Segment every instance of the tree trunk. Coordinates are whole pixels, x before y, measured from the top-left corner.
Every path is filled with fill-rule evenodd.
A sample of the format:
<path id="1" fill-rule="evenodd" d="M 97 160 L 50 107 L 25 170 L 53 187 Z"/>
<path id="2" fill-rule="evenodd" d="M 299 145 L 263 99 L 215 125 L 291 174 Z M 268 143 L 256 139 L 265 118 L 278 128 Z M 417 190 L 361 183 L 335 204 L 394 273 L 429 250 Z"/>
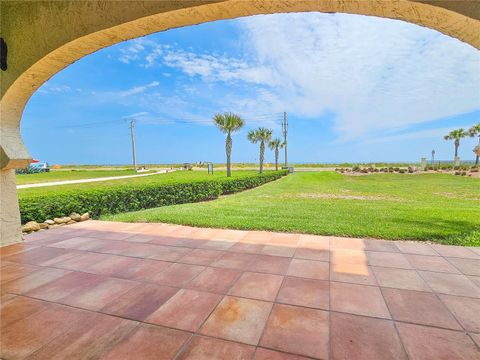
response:
<path id="1" fill-rule="evenodd" d="M 264 141 L 261 141 L 260 146 L 260 157 L 259 162 L 260 160 L 260 166 L 259 173 L 262 174 L 263 172 L 263 168 L 264 156 L 265 146 Z"/>
<path id="2" fill-rule="evenodd" d="M 475 162 L 475 166 L 478 166 L 479 164 L 479 155 L 477 155 L 476 158 Z M 478 136 L 479 140 L 478 146 L 480 146 L 480 136 L 479 137 Z"/>
<path id="3" fill-rule="evenodd" d="M 227 167 L 227 177 L 231 177 L 231 158 L 232 144 L 232 140 L 230 132 L 227 133 L 226 144 L 226 149 Z"/>
<path id="4" fill-rule="evenodd" d="M 455 143 L 455 157 L 456 159 L 458 155 L 459 141 L 456 140 Z"/>
<path id="5" fill-rule="evenodd" d="M 278 148 L 279 147 L 275 148 L 275 166 L 277 172 L 278 170 L 278 160 L 279 152 Z"/>

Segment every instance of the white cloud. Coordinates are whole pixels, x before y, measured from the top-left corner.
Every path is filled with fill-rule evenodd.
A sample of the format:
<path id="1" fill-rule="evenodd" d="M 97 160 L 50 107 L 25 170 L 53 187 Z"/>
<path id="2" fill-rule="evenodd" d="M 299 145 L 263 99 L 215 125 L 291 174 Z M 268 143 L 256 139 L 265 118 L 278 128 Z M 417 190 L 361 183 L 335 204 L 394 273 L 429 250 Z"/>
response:
<path id="1" fill-rule="evenodd" d="M 160 83 L 158 81 L 154 81 L 150 83 L 145 85 L 132 87 L 132 88 L 122 91 L 118 94 L 122 97 L 125 97 L 130 96 L 135 94 L 139 94 L 143 93 L 148 89 L 153 87 L 157 87 Z"/>
<path id="2" fill-rule="evenodd" d="M 407 126 L 460 113 L 472 111 L 480 107 L 480 55 L 479 51 L 457 40 L 440 34 L 432 30 L 398 21 L 369 17 L 340 14 L 285 14 L 244 18 L 239 21 L 259 64 L 275 69 L 276 82 L 283 85 L 272 90 L 273 94 L 292 112 L 302 116 L 317 116 L 328 110 L 337 113 L 336 128 L 345 140 L 354 138 L 375 130 Z"/>
<path id="3" fill-rule="evenodd" d="M 182 49 L 175 45 L 166 45 L 144 38 L 122 52 L 129 59 L 136 59 L 143 67 L 166 66 L 179 70 L 192 79 L 202 80 L 188 84 L 188 92 L 169 98 L 184 104 L 188 102 L 188 96 L 210 93 L 210 104 L 249 115 L 286 111 L 299 117 L 316 118 L 327 112 L 335 114 L 335 127 L 341 140 L 366 139 L 381 132 L 412 127 L 422 123 L 480 109 L 480 52 L 468 45 L 432 30 L 400 21 L 346 14 L 307 13 L 263 15 L 234 20 L 239 30 L 241 54 L 200 53 L 197 49 Z M 144 87 L 131 88 L 127 95 L 144 92 Z M 222 93 L 221 100 L 211 95 Z"/>

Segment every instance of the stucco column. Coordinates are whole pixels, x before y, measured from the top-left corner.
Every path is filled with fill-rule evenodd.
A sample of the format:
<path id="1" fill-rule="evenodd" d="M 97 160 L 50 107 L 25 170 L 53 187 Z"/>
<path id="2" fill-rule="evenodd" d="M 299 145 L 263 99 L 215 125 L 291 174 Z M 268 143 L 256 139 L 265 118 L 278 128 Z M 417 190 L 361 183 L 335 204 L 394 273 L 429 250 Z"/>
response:
<path id="1" fill-rule="evenodd" d="M 20 216 L 19 209 L 16 186 L 15 171 L 14 169 L 9 169 L 7 170 L 0 170 L 0 246 L 6 245 L 22 241 L 20 222 Z"/>

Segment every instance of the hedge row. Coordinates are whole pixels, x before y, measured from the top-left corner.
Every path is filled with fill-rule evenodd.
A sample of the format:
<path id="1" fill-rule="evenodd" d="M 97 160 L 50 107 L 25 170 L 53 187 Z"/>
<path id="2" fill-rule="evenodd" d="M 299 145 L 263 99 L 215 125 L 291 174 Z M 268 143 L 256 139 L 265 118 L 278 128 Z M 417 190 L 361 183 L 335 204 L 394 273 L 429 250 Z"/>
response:
<path id="1" fill-rule="evenodd" d="M 88 212 L 93 219 L 105 215 L 133 211 L 169 205 L 212 200 L 223 194 L 231 194 L 258 186 L 277 179 L 287 174 L 286 170 L 239 178 L 226 178 L 222 180 L 217 180 L 185 183 L 165 184 L 148 184 L 131 186 L 113 187 L 97 189 L 89 189 L 81 192 L 72 190 L 52 194 L 24 196 L 19 199 L 22 224 L 31 221 L 43 222 L 47 219 L 66 216 L 73 212 L 81 213 Z"/>

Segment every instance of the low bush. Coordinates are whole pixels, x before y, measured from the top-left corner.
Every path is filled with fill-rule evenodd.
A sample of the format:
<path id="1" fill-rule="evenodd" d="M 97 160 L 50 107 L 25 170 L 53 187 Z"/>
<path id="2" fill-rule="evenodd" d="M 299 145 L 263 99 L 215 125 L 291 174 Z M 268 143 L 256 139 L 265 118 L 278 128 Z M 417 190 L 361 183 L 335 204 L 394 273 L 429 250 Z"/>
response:
<path id="1" fill-rule="evenodd" d="M 40 194 L 32 194 L 20 197 L 19 201 L 22 224 L 31 221 L 43 222 L 47 219 L 66 216 L 73 212 L 81 213 L 89 212 L 92 218 L 97 218 L 102 215 L 133 211 L 169 205 L 188 203 L 217 199 L 221 194 L 230 194 L 255 187 L 277 179 L 289 173 L 285 170 L 237 178 L 226 178 L 219 180 L 213 180 L 168 184 L 148 184 L 125 186 L 117 186 L 87 189 L 81 191 L 70 189 L 61 192 Z"/>

